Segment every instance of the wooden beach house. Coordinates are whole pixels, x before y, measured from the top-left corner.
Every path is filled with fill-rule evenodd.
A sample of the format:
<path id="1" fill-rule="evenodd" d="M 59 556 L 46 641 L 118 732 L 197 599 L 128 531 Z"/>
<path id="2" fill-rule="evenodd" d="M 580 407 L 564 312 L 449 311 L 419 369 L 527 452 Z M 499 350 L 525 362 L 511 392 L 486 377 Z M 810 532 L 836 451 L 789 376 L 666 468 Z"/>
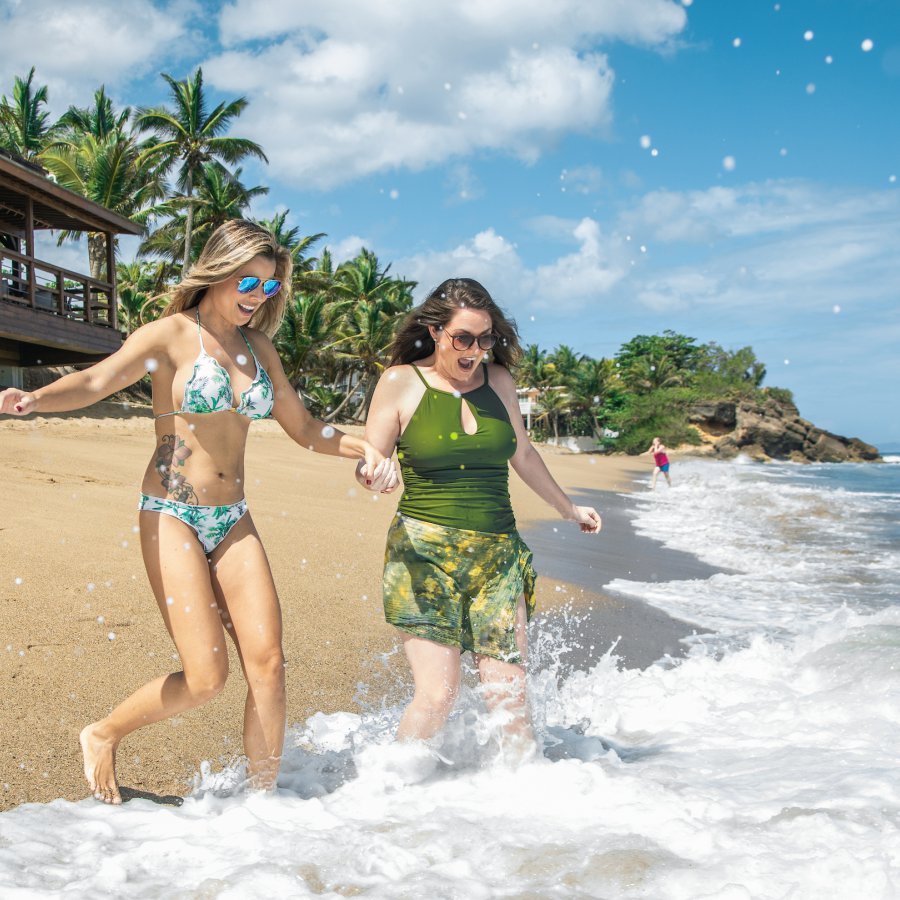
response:
<path id="1" fill-rule="evenodd" d="M 141 228 L 127 219 L 52 182 L 40 167 L 0 150 L 0 387 L 22 386 L 24 370 L 28 367 L 95 362 L 119 348 L 124 338 L 118 327 L 115 276 L 115 235 L 138 235 Z M 104 234 L 106 247 L 104 271 L 99 279 L 38 258 L 34 235 L 41 230 L 72 231 Z M 90 269 L 85 248 L 85 269 Z"/>

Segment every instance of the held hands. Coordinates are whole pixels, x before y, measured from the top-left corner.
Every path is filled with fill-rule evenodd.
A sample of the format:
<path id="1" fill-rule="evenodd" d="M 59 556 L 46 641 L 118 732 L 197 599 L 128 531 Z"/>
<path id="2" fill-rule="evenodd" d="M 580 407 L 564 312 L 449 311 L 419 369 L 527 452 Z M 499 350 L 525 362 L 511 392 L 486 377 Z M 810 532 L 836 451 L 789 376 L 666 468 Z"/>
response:
<path id="1" fill-rule="evenodd" d="M 398 487 L 399 479 L 392 459 L 385 457 L 368 444 L 365 450 L 365 458 L 359 461 L 357 465 L 356 476 L 359 483 L 372 492 L 391 493 Z"/>
<path id="2" fill-rule="evenodd" d="M 0 414 L 20 416 L 26 415 L 33 411 L 36 405 L 36 401 L 32 394 L 23 391 L 15 388 L 10 388 L 0 392 Z"/>
<path id="3" fill-rule="evenodd" d="M 570 518 L 579 525 L 581 531 L 585 533 L 590 533 L 594 534 L 599 533 L 602 527 L 602 521 L 600 516 L 593 507 L 573 506 L 573 514 Z"/>

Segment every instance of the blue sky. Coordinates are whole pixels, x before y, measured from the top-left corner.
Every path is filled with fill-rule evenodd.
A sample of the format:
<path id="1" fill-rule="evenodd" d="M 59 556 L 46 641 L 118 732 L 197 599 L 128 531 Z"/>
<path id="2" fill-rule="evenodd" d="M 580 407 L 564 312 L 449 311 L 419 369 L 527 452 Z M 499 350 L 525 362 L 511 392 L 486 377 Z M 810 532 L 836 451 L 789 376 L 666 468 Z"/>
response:
<path id="1" fill-rule="evenodd" d="M 608 356 L 633 335 L 671 329 L 732 348 L 751 344 L 768 366 L 767 383 L 792 389 L 803 416 L 830 430 L 876 442 L 899 442 L 900 326 L 900 17 L 896 0 L 437 0 L 331 0 L 317 4 L 239 0 L 233 3 L 90 0 L 0 0 L 0 26 L 7 52 L 0 61 L 2 90 L 34 64 L 58 114 L 71 103 L 85 105 L 101 82 L 120 104 L 150 105 L 166 99 L 161 70 L 181 78 L 201 64 L 213 98 L 245 96 L 251 101 L 235 132 L 261 142 L 271 163 L 245 167 L 246 181 L 271 187 L 253 213 L 264 217 L 287 207 L 291 222 L 307 233 L 323 231 L 338 259 L 367 245 L 398 274 L 420 281 L 419 295 L 449 275 L 478 277 L 517 320 L 524 340 L 551 349 L 563 342 L 593 356 Z"/>

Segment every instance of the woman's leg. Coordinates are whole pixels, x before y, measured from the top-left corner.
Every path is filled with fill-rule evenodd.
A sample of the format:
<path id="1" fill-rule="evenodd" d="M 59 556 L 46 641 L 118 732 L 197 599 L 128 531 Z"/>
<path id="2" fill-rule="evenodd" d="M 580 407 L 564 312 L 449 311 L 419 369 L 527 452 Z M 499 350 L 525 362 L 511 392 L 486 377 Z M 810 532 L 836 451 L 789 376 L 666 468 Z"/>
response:
<path id="1" fill-rule="evenodd" d="M 401 631 L 405 651 L 413 675 L 415 687 L 414 698 L 403 714 L 396 736 L 397 741 L 424 740 L 432 737 L 442 728 L 455 702 L 459 689 L 461 664 L 459 647 L 442 644 Z"/>
<path id="2" fill-rule="evenodd" d="M 226 630 L 234 639 L 248 685 L 243 732 L 244 749 L 249 761 L 249 775 L 253 786 L 263 789 L 273 789 L 276 783 L 283 747 L 285 724 L 285 679 L 281 611 L 268 560 L 250 515 L 246 513 L 210 556 L 213 586 Z"/>
<path id="3" fill-rule="evenodd" d="M 654 490 L 659 472 L 661 471 L 657 465 L 653 471 L 651 486 L 651 490 Z"/>
<path id="4" fill-rule="evenodd" d="M 523 752 L 531 749 L 535 743 L 527 706 L 525 662 L 527 658 L 527 620 L 524 597 L 520 597 L 516 612 L 516 643 L 524 664 L 516 664 L 479 654 L 475 656 L 481 681 L 484 688 L 484 699 L 489 711 L 504 710 L 509 717 L 503 728 L 504 733 Z"/>
<path id="5" fill-rule="evenodd" d="M 180 655 L 183 671 L 159 677 L 141 687 L 104 718 L 86 727 L 80 737 L 84 758 L 86 777 L 96 797 L 110 803 L 121 802 L 114 771 L 116 750 L 123 737 L 138 728 L 200 705 L 218 694 L 224 686 L 228 670 L 228 661 L 222 626 L 212 588 L 208 562 L 193 530 L 172 516 L 143 511 L 139 517 L 142 550 L 149 580 L 167 628 Z"/>

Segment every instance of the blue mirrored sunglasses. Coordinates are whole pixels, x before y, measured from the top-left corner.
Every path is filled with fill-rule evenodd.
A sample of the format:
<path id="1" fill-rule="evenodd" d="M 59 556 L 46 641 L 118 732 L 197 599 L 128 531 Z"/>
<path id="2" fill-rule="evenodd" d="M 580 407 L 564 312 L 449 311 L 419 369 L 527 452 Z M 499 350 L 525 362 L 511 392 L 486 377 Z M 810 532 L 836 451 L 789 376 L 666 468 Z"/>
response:
<path id="1" fill-rule="evenodd" d="M 252 292 L 262 283 L 263 293 L 268 298 L 273 296 L 278 293 L 282 285 L 281 281 L 274 279 L 263 280 L 254 276 L 246 276 L 238 280 L 237 289 L 239 293 L 246 294 Z"/>

